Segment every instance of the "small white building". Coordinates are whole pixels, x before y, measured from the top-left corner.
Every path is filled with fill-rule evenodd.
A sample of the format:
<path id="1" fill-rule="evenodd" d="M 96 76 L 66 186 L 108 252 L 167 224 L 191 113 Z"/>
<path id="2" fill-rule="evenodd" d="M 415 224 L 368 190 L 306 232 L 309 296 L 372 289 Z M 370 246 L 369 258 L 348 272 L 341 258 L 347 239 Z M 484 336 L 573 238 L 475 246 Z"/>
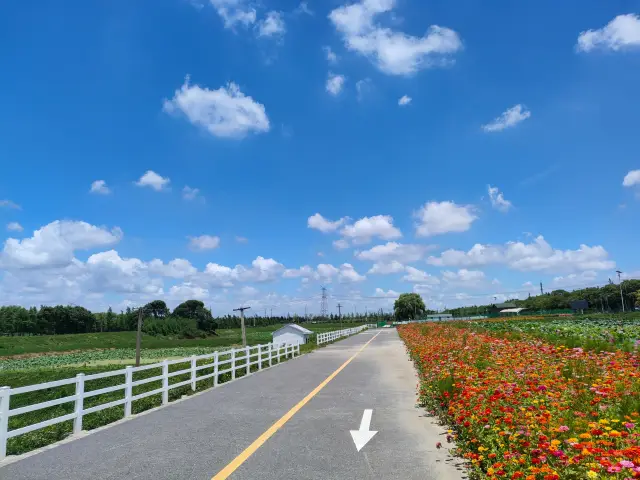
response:
<path id="1" fill-rule="evenodd" d="M 287 324 L 272 333 L 273 344 L 305 344 L 313 334 L 313 332 L 297 324 Z"/>

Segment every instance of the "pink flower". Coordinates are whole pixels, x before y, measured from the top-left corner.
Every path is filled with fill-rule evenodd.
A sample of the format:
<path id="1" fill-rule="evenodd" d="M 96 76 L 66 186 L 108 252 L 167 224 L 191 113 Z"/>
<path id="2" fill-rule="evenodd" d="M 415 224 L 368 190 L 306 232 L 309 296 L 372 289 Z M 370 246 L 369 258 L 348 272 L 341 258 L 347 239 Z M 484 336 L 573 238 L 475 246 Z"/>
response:
<path id="1" fill-rule="evenodd" d="M 558 428 L 558 431 L 563 432 L 569 431 L 570 430 L 568 426 L 563 425 Z"/>
<path id="2" fill-rule="evenodd" d="M 632 468 L 635 466 L 633 462 L 627 460 L 623 460 L 619 462 L 619 466 L 626 468 Z"/>
<path id="3" fill-rule="evenodd" d="M 635 424 L 630 422 L 626 422 L 628 423 L 624 423 L 624 425 L 627 429 L 632 430 L 634 427 L 635 429 Z"/>
<path id="4" fill-rule="evenodd" d="M 622 469 L 621 467 L 617 466 L 609 466 L 607 470 L 608 473 L 617 473 L 621 471 Z"/>

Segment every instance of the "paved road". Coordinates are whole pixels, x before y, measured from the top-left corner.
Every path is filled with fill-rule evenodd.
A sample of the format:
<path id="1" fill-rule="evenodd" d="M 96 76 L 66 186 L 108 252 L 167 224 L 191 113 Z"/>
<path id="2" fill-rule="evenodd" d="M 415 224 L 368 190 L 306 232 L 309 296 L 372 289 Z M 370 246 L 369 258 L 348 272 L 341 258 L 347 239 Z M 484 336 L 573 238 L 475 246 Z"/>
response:
<path id="1" fill-rule="evenodd" d="M 416 376 L 395 329 L 367 331 L 281 365 L 84 437 L 12 463 L 0 468 L 0 480 L 83 480 L 91 478 L 108 479 L 195 479 L 210 480 L 357 352 L 356 357 L 270 437 L 228 477 L 233 480 L 264 479 L 426 479 L 457 480 L 463 476 L 445 449 L 437 450 L 435 444 L 444 438 L 442 429 L 415 407 Z M 363 412 L 367 408 L 373 409 L 372 429 L 379 433 L 358 453 L 348 431 L 358 429 Z"/>

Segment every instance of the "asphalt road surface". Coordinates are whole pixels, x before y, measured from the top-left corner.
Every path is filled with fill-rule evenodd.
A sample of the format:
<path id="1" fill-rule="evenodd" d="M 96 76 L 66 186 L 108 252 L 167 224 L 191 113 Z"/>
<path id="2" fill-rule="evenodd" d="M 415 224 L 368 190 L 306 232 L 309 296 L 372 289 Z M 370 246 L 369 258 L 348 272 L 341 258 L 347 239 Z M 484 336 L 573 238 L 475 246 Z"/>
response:
<path id="1" fill-rule="evenodd" d="M 463 478 L 460 462 L 449 455 L 444 430 L 415 406 L 416 374 L 395 329 L 383 329 L 364 332 L 275 367 L 135 418 L 0 467 L 0 480 L 173 479 L 231 480 L 312 479 L 424 479 L 455 480 Z M 358 453 L 349 431 L 358 429 L 365 409 L 373 409 L 371 429 L 378 432 Z M 437 449 L 436 442 L 442 442 L 445 448 Z"/>

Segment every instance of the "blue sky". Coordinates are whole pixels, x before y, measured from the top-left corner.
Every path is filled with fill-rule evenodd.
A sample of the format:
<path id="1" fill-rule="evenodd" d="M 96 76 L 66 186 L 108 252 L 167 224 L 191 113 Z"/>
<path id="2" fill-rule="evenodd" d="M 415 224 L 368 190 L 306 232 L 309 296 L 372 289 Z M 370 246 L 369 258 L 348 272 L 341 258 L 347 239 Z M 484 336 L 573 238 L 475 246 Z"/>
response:
<path id="1" fill-rule="evenodd" d="M 159 297 L 173 306 L 186 298 L 200 298 L 222 315 L 241 303 L 290 313 L 319 310 L 320 285 L 329 285 L 332 311 L 337 300 L 357 309 L 389 308 L 398 292 L 419 291 L 433 309 L 539 292 L 539 281 L 548 289 L 601 284 L 621 268 L 629 277 L 640 274 L 637 251 L 640 172 L 639 168 L 640 1 L 514 4 L 510 2 L 375 0 L 292 3 L 275 1 L 193 0 L 74 2 L 41 2 L 36 10 L 18 2 L 3 5 L 0 17 L 1 103 L 0 241 L 0 303 L 26 305 L 71 302 L 97 309 L 135 305 Z"/>

